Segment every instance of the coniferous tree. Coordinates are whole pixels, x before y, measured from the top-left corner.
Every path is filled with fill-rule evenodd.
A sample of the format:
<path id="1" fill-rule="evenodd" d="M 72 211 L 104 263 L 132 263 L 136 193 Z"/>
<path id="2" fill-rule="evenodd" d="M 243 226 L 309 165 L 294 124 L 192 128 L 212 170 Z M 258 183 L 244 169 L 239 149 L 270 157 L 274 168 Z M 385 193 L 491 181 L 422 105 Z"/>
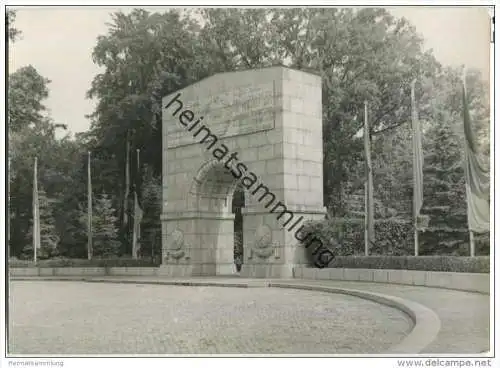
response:
<path id="1" fill-rule="evenodd" d="M 93 256 L 102 257 L 118 256 L 120 252 L 120 242 L 117 240 L 118 236 L 117 218 L 115 209 L 112 206 L 112 200 L 105 194 L 103 194 L 96 199 L 93 210 L 92 227 L 92 240 Z M 81 217 L 86 223 L 86 214 Z"/>
<path id="2" fill-rule="evenodd" d="M 162 198 L 161 189 L 161 178 L 155 177 L 150 169 L 147 167 L 142 190 L 142 202 L 144 213 L 142 224 L 143 239 L 141 241 L 141 247 L 140 251 L 142 257 L 147 256 L 161 256 L 161 239 L 159 236 L 161 233 L 161 226 L 160 219 Z"/>
<path id="3" fill-rule="evenodd" d="M 460 121 L 458 116 L 443 113 L 435 123 L 431 125 L 425 135 L 428 138 L 424 140 L 425 150 L 424 183 L 424 202 L 423 213 L 430 216 L 429 228 L 421 236 L 421 255 L 444 254 L 463 255 L 467 254 L 467 244 L 468 240 L 467 227 L 467 219 L 465 193 L 465 180 L 463 167 L 462 148 L 458 127 L 453 124 Z"/>

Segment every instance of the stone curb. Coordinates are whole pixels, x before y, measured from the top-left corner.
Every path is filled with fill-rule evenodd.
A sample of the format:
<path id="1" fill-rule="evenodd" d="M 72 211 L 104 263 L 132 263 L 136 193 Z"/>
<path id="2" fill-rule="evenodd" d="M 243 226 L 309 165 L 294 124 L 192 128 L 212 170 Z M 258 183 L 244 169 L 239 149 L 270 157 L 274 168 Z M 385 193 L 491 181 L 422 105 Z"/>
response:
<path id="1" fill-rule="evenodd" d="M 435 340 L 441 328 L 441 321 L 435 312 L 419 303 L 393 296 L 354 289 L 350 289 L 297 283 L 275 282 L 263 279 L 259 280 L 226 282 L 220 281 L 204 281 L 168 280 L 163 279 L 155 280 L 125 280 L 105 278 L 61 277 L 14 277 L 10 280 L 27 281 L 77 281 L 103 283 L 134 284 L 166 285 L 175 286 L 197 286 L 220 287 L 237 287 L 241 288 L 264 287 L 284 288 L 334 293 L 354 296 L 368 300 L 397 309 L 409 316 L 414 324 L 413 328 L 409 334 L 398 344 L 389 349 L 385 354 L 418 354 Z"/>
<path id="2" fill-rule="evenodd" d="M 397 309 L 409 316 L 413 320 L 414 326 L 409 335 L 404 338 L 403 341 L 389 349 L 385 354 L 418 354 L 435 340 L 441 328 L 441 322 L 437 314 L 430 309 L 418 303 L 397 297 L 376 293 L 363 291 L 354 289 L 350 289 L 302 284 L 291 284 L 276 282 L 271 282 L 268 287 L 289 288 L 349 295 L 365 299 Z"/>
<path id="3" fill-rule="evenodd" d="M 29 276 L 31 277 L 11 277 L 10 280 L 17 281 L 77 281 L 93 283 L 104 283 L 127 284 L 140 284 L 157 285 L 180 286 L 196 286 L 219 287 L 253 288 L 257 288 L 268 287 L 268 283 L 264 280 L 261 281 L 257 280 L 254 282 L 222 282 L 202 281 L 170 280 L 161 279 L 157 280 L 126 280 L 107 278 L 98 278 L 94 277 L 90 278 L 80 277 L 59 277 L 55 276 L 43 277 Z"/>

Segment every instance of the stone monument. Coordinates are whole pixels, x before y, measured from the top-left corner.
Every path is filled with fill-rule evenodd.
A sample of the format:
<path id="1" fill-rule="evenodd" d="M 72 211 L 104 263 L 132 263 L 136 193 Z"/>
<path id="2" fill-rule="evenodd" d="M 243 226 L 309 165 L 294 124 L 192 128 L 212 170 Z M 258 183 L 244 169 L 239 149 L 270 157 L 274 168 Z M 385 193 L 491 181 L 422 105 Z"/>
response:
<path id="1" fill-rule="evenodd" d="M 292 277 L 293 266 L 305 263 L 305 250 L 296 237 L 296 231 L 305 221 L 323 218 L 326 211 L 323 205 L 323 170 L 321 80 L 319 76 L 278 66 L 260 69 L 216 74 L 163 98 L 163 110 L 162 243 L 163 259 L 159 274 L 171 276 L 204 276 L 227 275 L 236 272 L 233 257 L 234 238 L 233 233 L 234 214 L 231 213 L 233 192 L 239 187 L 245 191 L 245 208 L 242 208 L 244 257 L 241 275 L 247 277 Z"/>

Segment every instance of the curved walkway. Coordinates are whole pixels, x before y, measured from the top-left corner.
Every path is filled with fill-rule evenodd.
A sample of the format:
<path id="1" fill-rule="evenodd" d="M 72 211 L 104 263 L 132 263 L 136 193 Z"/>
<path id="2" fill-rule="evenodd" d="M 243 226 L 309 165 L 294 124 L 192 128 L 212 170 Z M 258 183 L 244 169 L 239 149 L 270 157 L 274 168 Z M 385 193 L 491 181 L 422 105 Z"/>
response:
<path id="1" fill-rule="evenodd" d="M 327 288 L 357 290 L 357 291 L 391 297 L 395 300 L 412 302 L 422 306 L 434 312 L 440 322 L 440 328 L 435 330 L 437 337 L 420 352 L 423 353 L 446 354 L 474 354 L 489 351 L 489 336 L 490 296 L 481 294 L 442 289 L 401 285 L 343 281 L 309 280 L 298 279 L 277 280 L 232 278 L 197 278 L 175 279 L 148 277 L 27 277 L 23 278 L 15 277 L 10 280 L 84 280 L 90 282 L 136 283 L 199 286 L 256 287 L 293 287 L 310 289 L 319 288 Z M 430 331 L 429 336 L 434 332 Z"/>

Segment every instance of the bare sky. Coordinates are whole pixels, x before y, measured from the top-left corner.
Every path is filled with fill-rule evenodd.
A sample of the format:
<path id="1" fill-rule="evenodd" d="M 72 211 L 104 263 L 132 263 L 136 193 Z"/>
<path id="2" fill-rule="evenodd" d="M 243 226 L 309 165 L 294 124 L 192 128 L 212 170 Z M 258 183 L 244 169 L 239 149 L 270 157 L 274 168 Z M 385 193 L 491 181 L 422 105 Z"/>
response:
<path id="1" fill-rule="evenodd" d="M 97 36 L 107 32 L 106 22 L 110 21 L 109 13 L 120 10 L 127 12 L 131 9 L 127 7 L 108 7 L 34 8 L 18 9 L 15 26 L 22 31 L 22 38 L 13 45 L 10 51 L 10 72 L 30 64 L 34 66 L 40 74 L 52 81 L 50 85 L 50 97 L 46 103 L 54 120 L 59 123 L 66 123 L 72 132 L 86 131 L 89 127 L 89 121 L 83 116 L 92 112 L 96 101 L 85 100 L 85 95 L 94 76 L 99 72 L 99 68 L 92 62 L 91 55 Z M 489 75 L 490 49 L 489 45 L 490 33 L 490 17 L 486 8 L 421 7 L 394 7 L 389 9 L 396 17 L 405 17 L 416 26 L 418 32 L 425 38 L 425 48 L 432 48 L 438 60 L 446 65 L 459 66 L 463 64 L 480 69 L 488 80 Z M 162 11 L 166 8 L 146 8 L 150 10 Z"/>

